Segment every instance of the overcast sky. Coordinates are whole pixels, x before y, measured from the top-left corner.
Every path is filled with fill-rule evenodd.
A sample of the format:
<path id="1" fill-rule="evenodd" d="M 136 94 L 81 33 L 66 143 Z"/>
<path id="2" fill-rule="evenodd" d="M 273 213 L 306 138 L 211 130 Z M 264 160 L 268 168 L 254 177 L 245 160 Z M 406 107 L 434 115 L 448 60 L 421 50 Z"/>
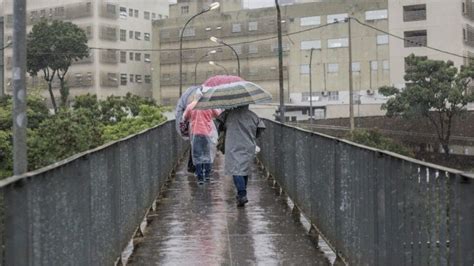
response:
<path id="1" fill-rule="evenodd" d="M 274 6 L 275 1 L 273 0 L 243 0 L 244 6 L 244 8 L 257 8 L 270 6 Z M 169 0 L 170 3 L 176 3 L 176 0 Z"/>

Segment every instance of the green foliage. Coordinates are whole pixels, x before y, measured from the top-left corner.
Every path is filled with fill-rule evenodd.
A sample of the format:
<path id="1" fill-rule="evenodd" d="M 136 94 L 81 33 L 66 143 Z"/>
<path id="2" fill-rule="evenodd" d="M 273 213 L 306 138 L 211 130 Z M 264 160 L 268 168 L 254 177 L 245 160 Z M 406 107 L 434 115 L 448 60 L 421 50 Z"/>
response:
<path id="1" fill-rule="evenodd" d="M 106 142 L 117 140 L 125 137 L 132 134 L 135 134 L 146 129 L 153 127 L 161 123 L 167 119 L 162 115 L 162 110 L 158 107 L 146 105 L 139 106 L 139 111 L 138 116 L 129 118 L 124 118 L 119 122 L 113 125 L 108 125 L 103 128 L 103 137 Z"/>
<path id="2" fill-rule="evenodd" d="M 51 115 L 40 97 L 29 95 L 28 100 L 28 166 L 30 171 L 48 165 L 76 154 L 99 146 L 109 141 L 119 139 L 157 125 L 166 120 L 162 113 L 161 107 L 156 106 L 152 100 L 141 98 L 137 96 L 128 95 L 124 97 L 110 97 L 103 101 L 97 99 L 95 95 L 76 96 L 72 109 L 62 108 L 57 114 Z M 9 95 L 0 99 L 0 178 L 12 175 L 12 139 L 11 135 L 12 127 L 12 99 Z"/>
<path id="3" fill-rule="evenodd" d="M 401 115 L 407 118 L 422 117 L 427 118 L 436 130 L 439 139 L 444 149 L 446 154 L 449 154 L 449 144 L 453 119 L 460 116 L 466 109 L 467 104 L 474 101 L 474 94 L 469 84 L 474 77 L 474 66 L 462 66 L 459 71 L 451 61 L 444 61 L 430 60 L 425 57 L 419 57 L 412 55 L 406 58 L 407 67 L 405 77 L 408 86 L 402 91 L 392 87 L 383 87 L 379 89 L 380 94 L 392 97 L 381 107 L 387 111 L 387 116 Z"/>
<path id="4" fill-rule="evenodd" d="M 12 149 L 12 136 L 10 131 L 6 131 L 0 130 L 0 179 L 7 177 L 11 175 L 12 175 L 13 170 Z"/>
<path id="5" fill-rule="evenodd" d="M 95 147 L 102 143 L 101 139 L 100 128 L 97 123 L 92 117 L 90 112 L 84 108 L 77 111 L 62 110 L 57 114 L 52 116 L 46 120 L 39 126 L 38 130 L 30 132 L 28 141 L 29 151 L 28 155 L 29 167 L 32 170 L 55 162 L 64 159 L 77 153 L 82 152 Z"/>
<path id="6" fill-rule="evenodd" d="M 80 28 L 76 25 L 70 22 L 59 21 L 55 20 L 50 23 L 46 20 L 42 20 L 34 25 L 27 37 L 27 71 L 32 76 L 36 76 L 39 72 L 43 72 L 43 77 L 48 83 L 48 87 L 55 112 L 57 109 L 56 103 L 52 89 L 52 85 L 55 75 L 59 78 L 61 87 L 60 92 L 62 105 L 66 106 L 69 90 L 65 82 L 65 76 L 73 62 L 84 58 L 89 55 L 89 49 L 87 45 L 88 40 L 85 31 Z"/>
<path id="7" fill-rule="evenodd" d="M 397 153 L 403 155 L 407 156 L 414 157 L 414 153 L 408 148 L 396 142 L 389 138 L 383 136 L 379 131 L 375 130 L 354 130 L 352 134 L 349 137 L 350 140 L 357 143 L 378 149 L 385 150 Z"/>

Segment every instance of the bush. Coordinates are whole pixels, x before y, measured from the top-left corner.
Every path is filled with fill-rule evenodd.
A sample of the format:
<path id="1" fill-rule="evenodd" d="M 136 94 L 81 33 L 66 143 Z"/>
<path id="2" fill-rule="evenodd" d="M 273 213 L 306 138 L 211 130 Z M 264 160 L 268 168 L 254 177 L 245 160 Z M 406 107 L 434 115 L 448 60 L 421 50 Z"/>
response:
<path id="1" fill-rule="evenodd" d="M 413 151 L 389 138 L 384 137 L 378 130 L 375 129 L 371 130 L 354 130 L 352 134 L 347 138 L 354 142 L 371 147 L 383 150 L 385 150 L 411 157 L 415 157 Z"/>

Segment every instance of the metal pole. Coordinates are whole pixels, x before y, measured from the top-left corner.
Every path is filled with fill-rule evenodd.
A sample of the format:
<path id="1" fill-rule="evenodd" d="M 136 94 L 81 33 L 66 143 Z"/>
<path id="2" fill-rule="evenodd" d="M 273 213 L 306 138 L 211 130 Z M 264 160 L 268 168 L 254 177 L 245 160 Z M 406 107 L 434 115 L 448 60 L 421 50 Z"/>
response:
<path id="1" fill-rule="evenodd" d="M 194 84 L 196 87 L 197 81 L 197 67 L 200 62 L 209 55 L 207 53 L 201 57 L 197 62 L 195 65 L 195 69 L 194 71 L 195 75 Z"/>
<path id="2" fill-rule="evenodd" d="M 0 97 L 4 96 L 5 95 L 4 88 L 4 50 L 6 46 L 4 42 L 4 18 L 2 17 L 0 17 Z"/>
<path id="3" fill-rule="evenodd" d="M 230 45 L 224 42 L 222 42 L 222 44 L 230 48 L 234 53 L 237 59 L 238 67 L 238 74 L 239 78 L 241 76 L 240 65 L 240 59 L 238 54 L 236 50 Z"/>
<path id="4" fill-rule="evenodd" d="M 184 32 L 188 24 L 196 17 L 200 15 L 209 11 L 211 9 L 205 9 L 207 10 L 202 10 L 202 11 L 196 14 L 187 20 L 181 31 L 180 36 L 179 58 L 179 97 L 181 97 L 182 93 L 182 48 L 183 44 L 182 44 Z"/>
<path id="5" fill-rule="evenodd" d="M 350 130 L 352 133 L 355 127 L 354 115 L 353 90 L 353 82 L 352 61 L 352 40 L 351 21 L 351 17 L 348 17 L 347 21 L 348 23 L 348 34 L 349 34 L 348 38 L 349 62 L 349 105 L 350 127 Z"/>
<path id="6" fill-rule="evenodd" d="M 313 112 L 312 87 L 312 59 L 314 48 L 311 48 L 310 55 L 309 72 L 309 88 L 310 106 L 310 124 L 313 124 Z"/>
<path id="7" fill-rule="evenodd" d="M 279 86 L 280 104 L 279 109 L 280 107 L 280 121 L 281 123 L 285 123 L 285 115 L 284 98 L 283 77 L 283 61 L 282 40 L 281 18 L 281 14 L 280 7 L 278 1 L 279 0 L 275 0 L 275 3 L 277 11 L 277 19 L 278 41 L 278 46 L 279 68 Z"/>
<path id="8" fill-rule="evenodd" d="M 27 155 L 26 134 L 27 130 L 26 101 L 27 97 L 25 77 L 26 79 L 26 0 L 15 0 L 13 8 L 13 23 L 14 27 L 13 36 L 13 63 L 12 68 L 13 98 L 13 148 L 14 170 L 14 175 L 19 175 L 25 173 L 27 170 Z"/>
<path id="9" fill-rule="evenodd" d="M 229 72 L 228 71 L 224 66 L 214 62 L 214 65 L 219 67 L 223 69 L 226 73 L 226 75 L 229 75 Z"/>

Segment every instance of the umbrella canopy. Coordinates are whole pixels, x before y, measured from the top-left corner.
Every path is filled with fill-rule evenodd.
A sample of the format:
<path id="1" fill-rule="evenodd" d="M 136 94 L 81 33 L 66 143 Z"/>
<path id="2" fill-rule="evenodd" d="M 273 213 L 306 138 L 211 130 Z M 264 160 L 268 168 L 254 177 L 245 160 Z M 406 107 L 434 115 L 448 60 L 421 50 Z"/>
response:
<path id="1" fill-rule="evenodd" d="M 194 109 L 229 109 L 251 104 L 255 104 L 267 102 L 272 100 L 271 94 L 258 85 L 254 83 L 243 80 L 241 78 L 233 76 L 214 76 L 204 83 L 203 90 L 203 95 Z"/>

